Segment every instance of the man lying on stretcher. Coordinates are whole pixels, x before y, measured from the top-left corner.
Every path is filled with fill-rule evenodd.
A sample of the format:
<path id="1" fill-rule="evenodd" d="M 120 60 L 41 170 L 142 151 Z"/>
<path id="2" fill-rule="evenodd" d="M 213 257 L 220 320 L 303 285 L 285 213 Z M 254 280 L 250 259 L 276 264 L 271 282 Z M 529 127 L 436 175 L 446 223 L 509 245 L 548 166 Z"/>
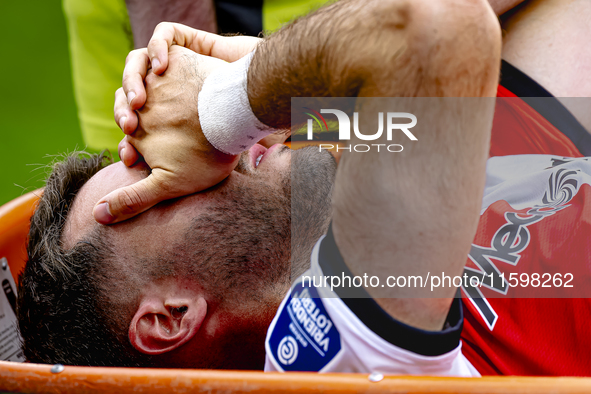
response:
<path id="1" fill-rule="evenodd" d="M 591 54 L 582 38 L 589 31 L 590 3 L 586 1 L 534 0 L 503 16 L 503 58 L 487 168 L 487 181 L 478 228 L 464 271 L 462 289 L 465 320 L 462 332 L 462 352 L 481 374 L 591 376 L 591 360 L 587 357 L 591 342 L 586 322 L 591 321 L 590 294 L 583 291 L 591 277 L 591 260 L 589 232 L 584 230 L 591 219 L 586 208 L 591 202 L 591 167 L 587 156 L 591 156 L 591 142 L 589 113 L 591 88 L 586 77 Z M 282 309 L 269 333 L 267 351 L 276 358 L 275 367 L 286 370 L 321 369 L 313 360 L 323 351 L 331 338 L 323 334 L 331 324 L 326 323 L 313 302 L 298 303 L 292 299 L 293 305 Z M 426 355 L 437 354 L 446 342 L 441 335 L 430 341 L 388 324 L 370 303 L 346 299 L 368 294 L 341 292 L 342 287 L 336 291 L 345 301 L 348 307 L 375 333 L 386 339 L 394 337 L 405 338 L 404 347 Z M 137 73 L 145 74 L 143 55 L 136 54 L 127 65 L 124 80 L 125 92 L 144 91 Z M 292 248 L 292 279 L 308 266 L 307 253 L 294 255 L 303 248 Z M 150 56 L 166 54 L 168 44 L 162 32 L 156 32 Z M 126 97 L 119 91 L 116 106 L 116 117 L 119 122 L 123 116 L 136 117 L 128 108 Z M 466 276 L 473 278 L 496 277 L 494 288 L 475 287 L 465 280 Z M 325 274 L 350 271 L 346 268 L 334 270 L 323 264 L 328 248 L 324 247 L 317 253 Z M 324 370 L 365 370 L 332 362 Z M 510 6 L 509 2 L 491 2 L 497 13 Z M 508 280 L 516 271 L 522 280 L 520 288 Z M 365 357 L 380 359 L 371 347 L 366 347 Z M 300 218 L 301 206 L 293 204 L 292 218 Z M 323 349 L 306 350 L 307 342 L 315 342 Z M 215 51 L 223 57 L 223 47 L 218 37 Z M 552 287 L 561 285 L 561 277 L 565 278 L 562 293 Z M 294 194 L 292 201 L 312 201 Z M 297 225 L 298 220 L 293 220 L 292 228 L 310 227 Z M 320 359 L 325 363 L 334 358 L 326 355 Z M 142 105 L 142 100 L 131 103 L 136 108 Z M 531 284 L 524 287 L 524 274 Z M 553 286 L 548 286 L 548 278 L 554 278 Z M 343 356 L 336 359 L 351 361 L 350 357 Z M 422 347 L 412 345 L 416 338 Z M 260 143 L 270 144 L 267 136 Z M 302 304 L 311 309 L 305 314 Z M 350 147 L 365 147 L 352 143 Z"/>
<path id="2" fill-rule="evenodd" d="M 460 276 L 478 223 L 494 104 L 500 63 L 500 29 L 493 11 L 485 0 L 423 1 L 356 1 L 339 1 L 293 23 L 263 41 L 246 38 L 223 39 L 176 25 L 162 25 L 160 32 L 170 45 L 169 64 L 152 62 L 153 72 L 146 79 L 147 97 L 141 91 L 129 100 L 144 103 L 139 120 L 129 114 L 118 120 L 128 135 L 121 146 L 122 163 L 108 165 L 102 157 L 70 157 L 56 165 L 31 224 L 28 262 L 19 285 L 19 322 L 26 357 L 33 362 L 93 365 L 230 368 L 263 368 L 267 338 L 266 370 L 289 370 L 293 364 L 311 370 L 471 376 L 479 375 L 460 352 L 461 311 L 454 286 L 436 288 L 427 298 L 420 288 L 364 287 L 371 297 L 350 301 L 326 289 L 299 288 L 298 292 L 313 296 L 319 292 L 334 298 L 290 300 L 290 277 L 298 278 L 311 262 L 312 272 L 377 276 L 422 275 L 430 271 Z M 334 180 L 335 164 L 328 153 L 309 148 L 292 152 L 279 144 L 267 149 L 254 143 L 272 132 L 290 127 L 291 96 L 374 97 L 471 97 L 472 101 L 442 100 L 431 106 L 420 100 L 399 101 L 419 120 L 412 133 L 419 139 L 410 143 L 402 132 L 387 142 L 404 144 L 403 153 L 344 153 Z M 280 322 L 300 301 L 330 341 L 315 352 L 290 353 L 301 339 Z M 358 109 L 370 113 L 387 112 L 379 99 L 363 99 Z M 129 59 L 145 71 L 148 65 L 147 51 L 137 51 Z M 179 46 L 232 61 L 247 57 L 230 65 Z M 386 143 L 385 134 L 375 143 Z"/>

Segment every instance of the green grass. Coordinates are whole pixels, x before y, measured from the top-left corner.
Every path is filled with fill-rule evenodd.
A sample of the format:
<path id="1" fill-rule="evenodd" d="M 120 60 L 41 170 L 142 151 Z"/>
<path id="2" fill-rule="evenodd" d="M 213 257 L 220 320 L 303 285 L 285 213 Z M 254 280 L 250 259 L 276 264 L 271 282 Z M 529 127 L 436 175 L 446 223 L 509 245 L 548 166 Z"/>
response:
<path id="1" fill-rule="evenodd" d="M 66 26 L 60 0 L 35 0 L 31 2 L 13 1 L 0 1 L 0 13 L 2 20 L 0 27 L 1 46 L 0 65 L 0 205 L 42 185 L 46 172 L 44 167 L 52 160 L 51 156 L 84 147 L 77 118 L 76 105 L 74 99 L 71 79 Z"/>

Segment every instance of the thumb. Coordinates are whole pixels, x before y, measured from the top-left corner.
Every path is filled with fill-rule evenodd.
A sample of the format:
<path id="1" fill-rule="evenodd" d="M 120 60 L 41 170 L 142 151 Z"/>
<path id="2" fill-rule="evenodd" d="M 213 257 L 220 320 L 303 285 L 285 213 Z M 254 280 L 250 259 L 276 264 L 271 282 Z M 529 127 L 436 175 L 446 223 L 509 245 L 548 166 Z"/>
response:
<path id="1" fill-rule="evenodd" d="M 93 214 L 96 221 L 102 224 L 112 224 L 126 220 L 139 214 L 147 210 L 161 201 L 171 198 L 178 197 L 166 191 L 154 176 L 155 175 L 151 174 L 146 178 L 141 180 L 136 183 L 116 190 L 101 199 L 95 206 L 93 210 Z"/>

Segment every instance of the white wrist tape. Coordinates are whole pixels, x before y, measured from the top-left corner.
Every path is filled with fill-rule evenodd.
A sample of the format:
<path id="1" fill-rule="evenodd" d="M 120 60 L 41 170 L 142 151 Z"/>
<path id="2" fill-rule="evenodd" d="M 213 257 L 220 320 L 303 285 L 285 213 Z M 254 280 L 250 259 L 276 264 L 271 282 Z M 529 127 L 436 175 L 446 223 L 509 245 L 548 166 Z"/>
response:
<path id="1" fill-rule="evenodd" d="M 276 131 L 258 120 L 252 111 L 247 94 L 247 73 L 254 51 L 244 57 L 232 63 L 227 64 L 208 75 L 204 81 L 202 88 L 198 96 L 198 108 L 200 124 L 206 139 L 217 149 L 228 154 L 236 155 L 250 148 L 264 137 Z"/>

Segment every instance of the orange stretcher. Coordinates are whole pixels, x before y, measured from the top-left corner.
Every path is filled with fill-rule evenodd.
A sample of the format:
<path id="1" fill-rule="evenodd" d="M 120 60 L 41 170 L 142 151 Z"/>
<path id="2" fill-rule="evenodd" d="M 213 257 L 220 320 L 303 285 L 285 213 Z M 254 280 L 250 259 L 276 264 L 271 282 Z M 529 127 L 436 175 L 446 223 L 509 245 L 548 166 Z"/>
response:
<path id="1" fill-rule="evenodd" d="M 154 369 L 58 366 L 0 361 L 0 392 L 37 393 L 237 393 L 374 393 L 382 392 L 395 393 L 535 393 L 591 393 L 591 378 L 509 377 L 458 378 L 390 376 L 359 374 L 275 373 L 268 373 L 249 371 L 224 371 L 177 369 Z M 0 258 L 6 257 L 16 282 L 26 260 L 25 245 L 30 218 L 41 191 L 35 191 L 20 197 L 0 207 Z"/>

